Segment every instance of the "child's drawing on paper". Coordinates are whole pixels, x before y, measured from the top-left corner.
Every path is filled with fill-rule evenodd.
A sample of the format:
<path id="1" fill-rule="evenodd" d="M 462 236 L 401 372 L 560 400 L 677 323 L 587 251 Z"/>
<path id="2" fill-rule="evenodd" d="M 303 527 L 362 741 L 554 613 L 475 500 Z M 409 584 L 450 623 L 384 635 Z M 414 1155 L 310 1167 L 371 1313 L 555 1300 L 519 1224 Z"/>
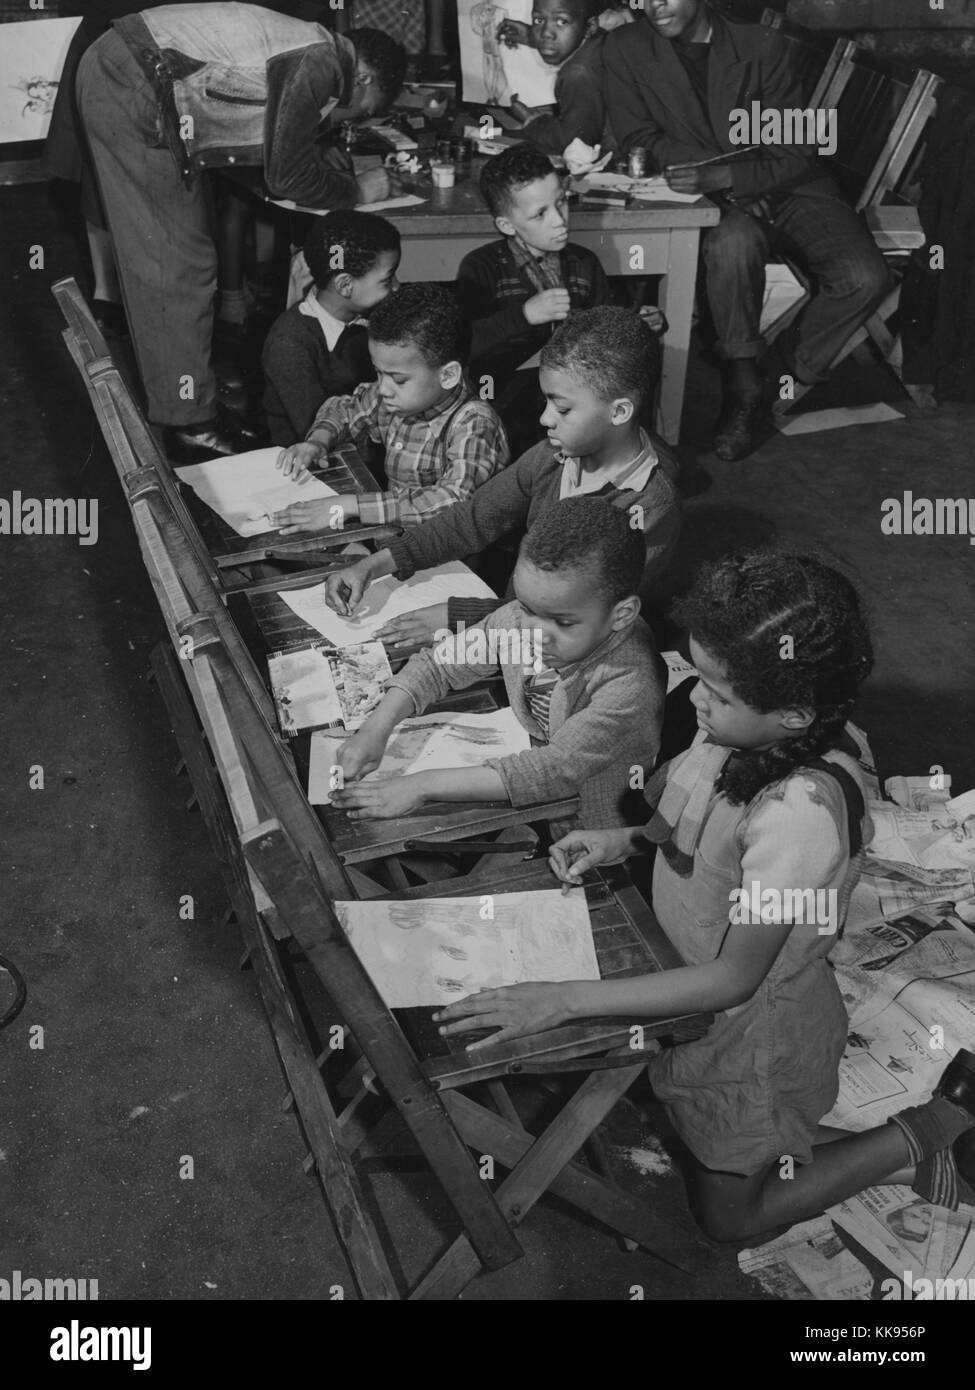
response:
<path id="1" fill-rule="evenodd" d="M 506 0 L 503 5 L 494 0 L 457 0 L 461 57 L 462 92 L 464 101 L 494 105 L 510 105 L 514 92 L 527 107 L 547 106 L 553 102 L 556 70 L 546 65 L 535 49 L 523 45 L 508 47 L 499 39 L 498 30 L 506 21 L 530 21 L 532 6 L 531 0 Z"/>
<path id="2" fill-rule="evenodd" d="M 41 140 L 46 136 L 68 46 L 81 18 L 54 18 L 7 23 L 2 26 L 2 42 L 0 46 L 0 143 Z"/>

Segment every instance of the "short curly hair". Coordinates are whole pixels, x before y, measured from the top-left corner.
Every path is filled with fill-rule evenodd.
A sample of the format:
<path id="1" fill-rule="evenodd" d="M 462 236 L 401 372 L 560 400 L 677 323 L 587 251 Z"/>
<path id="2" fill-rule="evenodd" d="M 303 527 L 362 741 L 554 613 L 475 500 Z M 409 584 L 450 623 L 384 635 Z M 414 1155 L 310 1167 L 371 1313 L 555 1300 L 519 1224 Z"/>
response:
<path id="1" fill-rule="evenodd" d="M 632 527 L 629 513 L 596 496 L 581 496 L 561 500 L 545 510 L 533 523 L 522 541 L 519 556 L 545 571 L 583 570 L 610 606 L 639 592 L 646 562 L 646 547 L 643 530 Z"/>
<path id="2" fill-rule="evenodd" d="M 382 252 L 400 251 L 400 233 L 389 221 L 374 214 L 350 210 L 330 212 L 323 217 L 315 219 L 304 245 L 305 260 L 319 290 L 325 287 L 333 276 L 344 272 L 357 279 L 371 271 Z M 341 252 L 340 265 L 335 264 L 337 250 Z"/>
<path id="3" fill-rule="evenodd" d="M 408 283 L 385 299 L 371 312 L 368 331 L 370 340 L 391 345 L 413 344 L 429 366 L 439 368 L 452 361 L 466 364 L 469 333 L 456 300 L 446 289 L 432 284 Z"/>
<path id="4" fill-rule="evenodd" d="M 522 143 L 508 148 L 501 153 L 488 159 L 480 177 L 480 191 L 493 217 L 505 216 L 511 205 L 512 193 L 523 187 L 547 177 L 556 171 L 549 157 L 531 145 Z"/>
<path id="5" fill-rule="evenodd" d="M 392 103 L 402 87 L 406 69 L 406 55 L 403 47 L 384 32 L 370 28 L 357 28 L 349 31 L 345 36 L 353 45 L 361 62 L 372 70 L 387 105 Z"/>
<path id="6" fill-rule="evenodd" d="M 540 368 L 563 370 L 587 386 L 601 399 L 609 401 L 622 397 L 630 399 L 638 407 L 654 392 L 660 379 L 661 353 L 658 341 L 636 311 L 604 305 L 573 312 L 556 330 L 540 353 Z"/>

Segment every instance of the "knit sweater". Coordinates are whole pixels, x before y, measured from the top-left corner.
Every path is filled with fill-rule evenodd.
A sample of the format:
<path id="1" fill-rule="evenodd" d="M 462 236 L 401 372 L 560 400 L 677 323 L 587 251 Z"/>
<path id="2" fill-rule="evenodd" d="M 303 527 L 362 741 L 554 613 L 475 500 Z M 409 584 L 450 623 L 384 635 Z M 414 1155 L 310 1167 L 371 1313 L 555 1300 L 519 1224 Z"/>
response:
<path id="1" fill-rule="evenodd" d="M 523 454 L 517 461 L 482 485 L 471 497 L 388 543 L 399 579 L 406 579 L 419 570 L 480 553 L 491 543 L 513 533 L 522 533 L 530 528 L 534 519 L 558 502 L 564 459 L 546 440 Z M 660 439 L 652 439 L 659 461 L 642 490 L 621 489 L 609 484 L 594 494 L 622 509 L 640 505 L 648 556 L 640 596 L 647 598 L 673 558 L 680 530 L 680 502 L 676 484 L 677 462 Z M 462 621 L 473 623 L 497 606 L 498 600 L 451 599 L 448 608 L 448 623 L 452 628 Z M 506 597 L 512 596 L 510 582 Z"/>
<path id="2" fill-rule="evenodd" d="M 376 375 L 368 349 L 367 328 L 353 323 L 342 334 L 334 348 L 329 350 L 320 324 L 315 318 L 300 312 L 301 304 L 295 304 L 276 320 L 267 337 L 262 355 L 265 384 L 263 403 L 272 444 L 284 447 L 304 439 L 319 409 L 327 398 L 351 394 L 359 384 L 374 380 Z"/>
<path id="3" fill-rule="evenodd" d="M 469 374 L 475 384 L 486 374 L 494 380 L 495 400 L 517 369 L 545 346 L 557 323 L 528 324 L 522 306 L 539 292 L 513 256 L 506 237 L 475 249 L 463 258 L 457 274 L 456 291 L 460 305 L 471 324 L 472 335 Z M 613 302 L 609 285 L 598 258 L 587 249 L 569 242 L 559 254 L 563 286 L 568 290 L 572 309 L 588 308 Z"/>
<path id="4" fill-rule="evenodd" d="M 532 717 L 525 691 L 526 670 L 517 659 L 490 664 L 446 663 L 429 648 L 417 653 L 386 685 L 403 689 L 411 696 L 417 713 L 454 692 L 501 671 L 511 709 L 536 742 L 535 747 L 486 762 L 499 774 L 511 805 L 519 807 L 580 795 L 579 823 L 591 829 L 629 824 L 621 804 L 634 768 L 652 766 L 658 751 L 665 692 L 664 668 L 647 626 L 638 618 L 631 625 L 610 635 L 587 657 L 562 669 L 550 699 L 547 737 Z M 521 605 L 509 602 L 468 631 L 483 630 L 490 651 L 492 630 L 521 630 Z M 502 656 L 518 649 L 518 642 L 498 645 Z"/>

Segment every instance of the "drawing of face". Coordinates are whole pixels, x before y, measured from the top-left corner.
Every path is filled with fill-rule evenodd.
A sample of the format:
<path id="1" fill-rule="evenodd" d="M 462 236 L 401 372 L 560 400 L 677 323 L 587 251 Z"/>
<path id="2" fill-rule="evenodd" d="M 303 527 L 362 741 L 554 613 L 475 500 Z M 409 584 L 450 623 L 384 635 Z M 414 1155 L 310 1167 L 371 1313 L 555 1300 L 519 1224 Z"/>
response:
<path id="1" fill-rule="evenodd" d="M 582 0 L 535 0 L 531 21 L 532 32 L 537 50 L 545 63 L 552 66 L 558 66 L 570 56 L 595 29 L 595 21 L 587 19 Z"/>
<path id="2" fill-rule="evenodd" d="M 568 240 L 569 230 L 568 199 L 559 176 L 554 170 L 551 174 L 511 191 L 506 213 L 494 219 L 499 231 L 506 236 L 518 235 L 528 247 L 543 253 L 561 250 Z"/>

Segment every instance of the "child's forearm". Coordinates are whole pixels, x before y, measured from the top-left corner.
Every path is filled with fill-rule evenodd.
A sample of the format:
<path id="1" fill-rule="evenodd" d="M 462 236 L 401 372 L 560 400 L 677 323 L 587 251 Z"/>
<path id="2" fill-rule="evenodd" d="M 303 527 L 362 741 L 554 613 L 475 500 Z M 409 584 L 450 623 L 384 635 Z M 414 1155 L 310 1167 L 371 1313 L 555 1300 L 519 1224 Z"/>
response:
<path id="1" fill-rule="evenodd" d="M 701 965 L 684 967 L 620 980 L 574 981 L 565 986 L 568 1017 L 572 1021 L 599 1017 L 658 1018 L 701 1012 L 719 1012 L 743 1002 L 740 987 L 718 959 Z"/>
<path id="2" fill-rule="evenodd" d="M 368 716 L 357 732 L 364 739 L 382 738 L 385 742 L 403 719 L 413 716 L 416 712 L 415 706 L 412 696 L 401 687 L 392 687 L 384 695 L 378 706 Z"/>
<path id="3" fill-rule="evenodd" d="M 433 770 L 412 775 L 421 786 L 426 801 L 509 801 L 500 775 L 492 768 L 486 766 L 457 769 Z"/>

